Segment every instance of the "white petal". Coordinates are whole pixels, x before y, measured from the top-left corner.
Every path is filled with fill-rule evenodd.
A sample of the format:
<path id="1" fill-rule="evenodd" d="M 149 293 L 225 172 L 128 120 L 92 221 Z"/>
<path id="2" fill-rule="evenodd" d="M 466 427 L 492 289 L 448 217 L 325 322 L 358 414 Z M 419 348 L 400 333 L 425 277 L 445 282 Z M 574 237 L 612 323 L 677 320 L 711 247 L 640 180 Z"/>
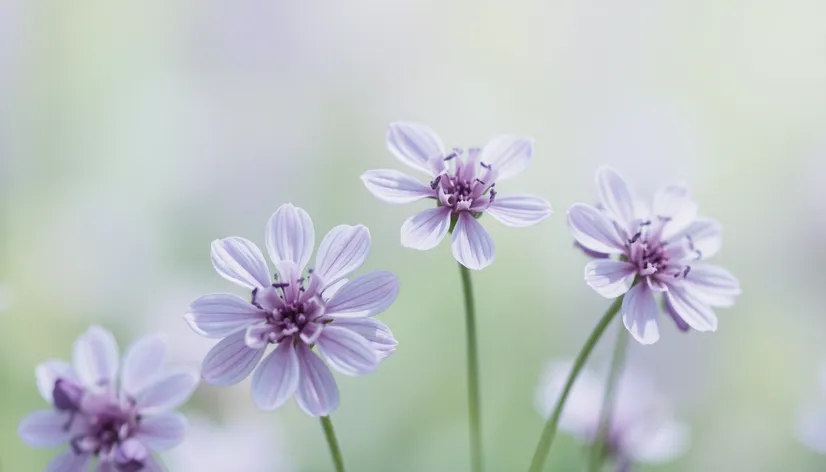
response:
<path id="1" fill-rule="evenodd" d="M 436 196 L 436 191 L 426 184 L 421 182 L 416 179 L 401 172 L 393 170 L 370 170 L 363 174 L 361 178 L 368 190 L 376 197 L 386 202 L 393 204 L 403 204 L 413 202 L 424 198 Z"/>
<path id="2" fill-rule="evenodd" d="M 619 254 L 623 252 L 625 246 L 612 223 L 602 212 L 588 205 L 582 204 L 575 204 L 568 210 L 567 223 L 569 228 L 576 241 L 589 250 L 605 254 Z"/>
<path id="3" fill-rule="evenodd" d="M 296 400 L 299 406 L 308 414 L 315 417 L 326 416 L 338 407 L 339 395 L 336 383 L 329 369 L 320 358 L 301 342 L 297 347 L 297 351 L 300 368 L 300 376 L 298 388 L 296 392 Z"/>
<path id="4" fill-rule="evenodd" d="M 617 221 L 624 228 L 628 228 L 635 219 L 635 205 L 633 195 L 627 182 L 617 171 L 609 167 L 602 167 L 597 170 L 596 178 L 598 194 L 601 202 L 605 208 L 613 214 Z"/>
<path id="5" fill-rule="evenodd" d="M 387 136 L 387 144 L 390 151 L 396 158 L 413 168 L 431 175 L 431 170 L 427 162 L 432 158 L 441 158 L 445 156 L 445 149 L 441 140 L 433 130 L 421 124 L 401 122 L 394 122 L 389 125 Z"/>
<path id="6" fill-rule="evenodd" d="M 312 255 L 314 243 L 314 227 L 311 219 L 306 211 L 288 203 L 279 207 L 269 220 L 265 230 L 266 246 L 271 260 L 275 263 L 282 261 L 293 261 L 301 273 Z"/>
<path id="7" fill-rule="evenodd" d="M 347 225 L 341 225 L 333 228 L 323 239 L 318 250 L 313 276 L 320 276 L 325 286 L 331 285 L 359 268 L 364 262 L 369 254 L 371 243 L 371 237 L 368 228 L 362 225 L 353 226 Z"/>
<path id="8" fill-rule="evenodd" d="M 70 450 L 57 456 L 48 464 L 44 470 L 44 472 L 86 472 L 89 463 L 91 459 L 91 455 L 87 454 L 76 454 Z"/>
<path id="9" fill-rule="evenodd" d="M 428 250 L 437 246 L 448 232 L 450 226 L 451 210 L 446 207 L 439 207 L 422 211 L 407 219 L 403 224 L 401 228 L 401 244 L 405 247 L 421 250 Z"/>
<path id="10" fill-rule="evenodd" d="M 636 340 L 640 343 L 645 345 L 654 343 L 659 339 L 658 316 L 659 310 L 652 292 L 646 283 L 638 283 L 628 291 L 622 303 L 621 312 L 624 325 Z"/>
<path id="11" fill-rule="evenodd" d="M 398 294 L 399 286 L 397 276 L 387 271 L 373 271 L 351 280 L 341 288 L 329 302 L 326 307 L 326 314 L 335 317 L 359 317 L 375 315 L 384 311 L 394 302 Z"/>
<path id="12" fill-rule="evenodd" d="M 121 387 L 128 394 L 135 395 L 145 387 L 158 375 L 165 359 L 166 347 L 165 338 L 161 335 L 149 335 L 139 339 L 128 348 L 124 357 L 121 379 Z"/>
<path id="13" fill-rule="evenodd" d="M 516 227 L 525 227 L 537 224 L 552 214 L 552 210 L 550 204 L 542 198 L 526 195 L 515 195 L 517 196 L 501 197 L 497 196 L 494 201 L 484 212 L 488 214 L 507 226 Z"/>
<path id="14" fill-rule="evenodd" d="M 205 295 L 192 302 L 184 318 L 195 332 L 207 337 L 221 338 L 242 330 L 265 319 L 266 315 L 262 310 L 246 300 L 234 295 L 221 293 Z"/>
<path id="15" fill-rule="evenodd" d="M 534 141 L 530 138 L 526 138 L 510 135 L 499 135 L 490 140 L 484 147 L 479 158 L 481 162 L 491 166 L 498 174 L 497 180 L 503 180 L 514 176 L 524 171 L 528 166 L 533 154 Z"/>
<path id="16" fill-rule="evenodd" d="M 61 414 L 54 410 L 41 410 L 28 414 L 20 423 L 18 429 L 18 433 L 24 443 L 32 447 L 39 448 L 47 448 L 54 447 L 69 441 L 71 432 L 64 427 L 70 422 L 70 418 L 68 414 Z"/>
<path id="17" fill-rule="evenodd" d="M 453 232 L 452 243 L 452 252 L 454 257 L 459 263 L 472 270 L 481 270 L 488 266 L 493 262 L 495 254 L 494 244 L 488 233 L 476 219 L 467 212 L 461 212 Z"/>
<path id="18" fill-rule="evenodd" d="M 562 412 L 559 425 L 561 429 L 571 434 L 581 441 L 589 441 L 593 435 L 600 418 L 600 410 L 594 405 L 600 405 L 603 399 L 605 386 L 601 378 L 594 372 L 585 367 L 576 379 Z M 538 385 L 535 395 L 535 401 L 537 409 L 544 418 L 549 418 L 558 400 L 574 363 L 570 361 L 554 361 L 548 365 Z"/>
<path id="19" fill-rule="evenodd" d="M 188 369 L 180 369 L 157 377 L 136 395 L 136 403 L 140 412 L 145 415 L 149 415 L 168 412 L 173 410 L 184 404 L 194 392 L 198 385 L 199 377 L 195 371 Z"/>
<path id="20" fill-rule="evenodd" d="M 588 263 L 585 267 L 585 282 L 598 293 L 604 297 L 609 298 L 615 298 L 627 292 L 631 287 L 636 276 L 636 269 L 633 264 L 623 261 L 611 259 L 600 259 Z"/>
<path id="21" fill-rule="evenodd" d="M 71 364 L 63 361 L 55 360 L 51 360 L 38 365 L 35 370 L 37 385 L 39 391 L 44 400 L 51 404 L 53 401 L 53 395 L 55 383 L 59 378 L 71 380 L 77 382 L 78 378 Z"/>
<path id="22" fill-rule="evenodd" d="M 798 413 L 797 428 L 797 433 L 800 440 L 808 447 L 822 454 L 826 454 L 826 409 L 821 405 L 807 405 Z"/>
<path id="23" fill-rule="evenodd" d="M 142 417 L 136 432 L 135 438 L 154 451 L 163 451 L 175 447 L 183 441 L 187 427 L 187 422 L 185 417 L 179 413 L 169 413 L 161 415 Z"/>
<path id="24" fill-rule="evenodd" d="M 689 438 L 689 429 L 686 425 L 670 419 L 666 420 L 651 418 L 647 420 L 643 419 L 632 426 L 625 432 L 622 449 L 636 462 L 653 463 L 662 463 L 670 461 L 680 456 L 688 448 Z"/>
<path id="25" fill-rule="evenodd" d="M 389 328 L 382 322 L 374 318 L 337 318 L 334 322 L 334 326 L 343 327 L 348 329 L 364 337 L 371 345 L 380 359 L 385 358 L 394 352 L 398 343 Z"/>
<path id="26" fill-rule="evenodd" d="M 236 237 L 214 240 L 211 245 L 211 258 L 213 266 L 220 275 L 228 280 L 251 290 L 257 287 L 265 287 L 270 285 L 271 277 L 262 253 L 256 245 L 247 239 Z"/>
<path id="27" fill-rule="evenodd" d="M 202 364 L 202 375 L 205 381 L 213 385 L 226 386 L 235 384 L 245 379 L 253 370 L 265 353 L 265 349 L 250 349 L 245 342 L 245 331 L 241 331 L 223 339 L 208 352 Z"/>
<path id="28" fill-rule="evenodd" d="M 688 238 L 691 245 L 697 253 L 696 255 L 703 259 L 710 258 L 718 252 L 722 245 L 722 227 L 716 220 L 704 218 L 696 220 L 688 226 L 681 236 Z"/>
<path id="29" fill-rule="evenodd" d="M 713 310 L 707 304 L 693 296 L 683 287 L 675 286 L 673 283 L 665 294 L 673 310 L 692 328 L 701 332 L 716 331 L 717 327 L 717 318 Z"/>
<path id="30" fill-rule="evenodd" d="M 326 303 L 330 301 L 335 295 L 349 280 L 344 278 L 330 285 L 323 290 L 322 297 Z"/>
<path id="31" fill-rule="evenodd" d="M 111 332 L 99 326 L 92 326 L 76 340 L 73 347 L 73 362 L 76 373 L 87 388 L 98 389 L 107 385 L 114 386 L 119 364 L 118 344 Z"/>
<path id="32" fill-rule="evenodd" d="M 317 341 L 316 346 L 321 354 L 325 357 L 330 365 L 343 374 L 353 376 L 368 374 L 377 368 L 380 360 L 377 354 L 369 342 L 362 336 L 344 327 L 330 325 L 325 327 Z"/>
<path id="33" fill-rule="evenodd" d="M 683 280 L 683 284 L 690 294 L 699 300 L 711 306 L 722 307 L 729 307 L 733 305 L 736 299 L 741 293 L 739 282 L 732 274 L 722 267 L 705 264 L 699 264 L 691 267 L 691 270 Z"/>
<path id="34" fill-rule="evenodd" d="M 287 338 L 272 351 L 257 368 L 252 378 L 252 395 L 255 403 L 261 410 L 274 410 L 283 405 L 294 393 L 298 386 L 300 372 L 297 355 L 291 338 Z"/>
<path id="35" fill-rule="evenodd" d="M 663 239 L 668 239 L 686 229 L 697 217 L 698 206 L 691 198 L 689 190 L 686 186 L 679 184 L 671 184 L 663 187 L 658 190 L 654 198 L 653 213 L 655 217 L 666 218 L 671 219 L 664 227 L 662 234 Z"/>

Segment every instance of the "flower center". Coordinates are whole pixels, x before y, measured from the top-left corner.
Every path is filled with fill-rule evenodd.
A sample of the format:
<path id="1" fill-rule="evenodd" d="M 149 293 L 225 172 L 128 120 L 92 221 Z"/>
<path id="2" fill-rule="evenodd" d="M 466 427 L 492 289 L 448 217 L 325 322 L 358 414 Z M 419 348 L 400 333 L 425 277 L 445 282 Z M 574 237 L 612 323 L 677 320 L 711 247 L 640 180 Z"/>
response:
<path id="1" fill-rule="evenodd" d="M 451 208 L 454 213 L 467 211 L 478 214 L 483 212 L 494 201 L 496 194 L 494 188 L 496 175 L 490 165 L 477 161 L 478 149 L 470 150 L 467 159 L 460 158 L 462 151 L 458 149 L 443 159 L 450 162 L 455 159 L 456 165 L 454 172 L 450 174 L 447 170 L 435 178 L 431 183 L 431 187 L 438 190 L 439 203 L 443 206 Z"/>
<path id="2" fill-rule="evenodd" d="M 82 403 L 77 411 L 73 411 L 69 421 L 64 427 L 70 430 L 74 422 L 78 421 L 82 426 L 78 434 L 71 439 L 70 444 L 73 451 L 77 454 L 84 453 L 107 457 L 114 453 L 115 449 L 131 436 L 140 421 L 140 417 L 134 413 L 130 404 L 122 407 L 111 401 L 107 395 L 96 395 L 88 392 L 84 394 Z"/>
<path id="3" fill-rule="evenodd" d="M 693 254 L 699 259 L 700 252 L 695 250 L 690 237 L 686 236 L 682 239 L 683 244 L 670 245 L 669 241 L 663 240 L 661 236 L 663 228 L 669 222 L 669 218 L 660 218 L 659 222 L 653 225 L 651 221 L 640 222 L 638 231 L 627 240 L 629 261 L 635 265 L 640 276 L 670 275 L 674 278 L 685 278 L 691 270 L 690 265 L 684 263 L 686 257 Z"/>
<path id="4" fill-rule="evenodd" d="M 263 323 L 248 328 L 246 340 L 247 345 L 252 348 L 259 348 L 271 343 L 280 343 L 284 338 L 298 336 L 309 344 L 315 341 L 320 330 L 321 316 L 324 311 L 323 302 L 318 293 L 319 282 L 317 278 L 312 276 L 312 270 L 310 270 L 309 282 L 305 288 L 308 278 L 300 277 L 279 281 L 276 277 L 276 282 L 270 287 L 262 289 L 254 289 L 252 295 L 252 303 L 262 310 L 267 314 L 266 319 Z"/>

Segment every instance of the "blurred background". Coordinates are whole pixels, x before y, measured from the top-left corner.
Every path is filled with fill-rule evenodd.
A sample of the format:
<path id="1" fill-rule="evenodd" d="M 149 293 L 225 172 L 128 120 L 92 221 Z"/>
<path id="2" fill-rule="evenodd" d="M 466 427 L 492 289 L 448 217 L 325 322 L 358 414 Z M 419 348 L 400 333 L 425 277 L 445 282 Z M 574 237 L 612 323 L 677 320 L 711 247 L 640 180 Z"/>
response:
<path id="1" fill-rule="evenodd" d="M 496 133 L 528 134 L 536 139 L 536 156 L 528 172 L 501 185 L 500 191 L 538 194 L 550 201 L 557 213 L 537 227 L 517 231 L 483 218 L 497 245 L 496 263 L 474 277 L 479 313 L 484 437 L 489 471 L 526 470 L 543 422 L 534 407 L 534 391 L 544 365 L 551 359 L 573 357 L 608 304 L 581 281 L 585 257 L 573 249 L 564 214 L 571 203 L 596 201 L 594 170 L 603 163 L 615 166 L 647 197 L 662 183 L 681 179 L 690 183 L 703 214 L 718 219 L 725 228 L 725 245 L 715 260 L 740 278 L 744 294 L 733 309 L 719 310 L 719 332 L 681 334 L 668 322 L 657 345 L 631 345 L 630 361 L 646 370 L 672 401 L 678 417 L 692 426 L 691 448 L 675 462 L 642 468 L 650 471 L 823 470 L 826 460 L 796 439 L 796 420 L 803 405 L 826 400 L 816 378 L 823 360 L 826 205 L 826 4 L 820 0 L 674 0 L 574 0 L 493 2 L 420 0 L 333 2 L 185 0 L 39 2 L 0 0 L 0 306 L 0 470 L 39 471 L 56 452 L 25 448 L 16 434 L 17 423 L 28 411 L 44 407 L 33 380 L 34 366 L 48 358 L 70 358 L 72 341 L 92 322 L 111 328 L 123 346 L 144 332 L 167 331 L 176 361 L 196 364 L 213 343 L 192 333 L 181 318 L 189 302 L 201 294 L 235 289 L 212 270 L 209 241 L 236 234 L 262 245 L 264 222 L 281 203 L 292 202 L 312 214 L 318 240 L 333 225 L 363 223 L 372 229 L 373 249 L 365 269 L 390 269 L 402 279 L 400 298 L 382 317 L 399 339 L 399 350 L 371 377 L 337 377 L 343 400 L 333 417 L 350 471 L 452 471 L 468 469 L 463 313 L 458 272 L 447 243 L 426 254 L 403 249 L 398 242 L 401 222 L 427 203 L 393 207 L 371 197 L 358 178 L 366 169 L 404 167 L 385 149 L 386 124 L 396 120 L 420 121 L 436 129 L 448 146 L 480 146 Z M 261 459 L 236 470 L 326 471 L 332 468 L 319 424 L 291 403 L 272 414 L 256 412 L 246 383 L 228 389 L 202 385 L 186 411 L 196 417 L 197 439 L 217 459 L 259 452 Z M 561 434 L 553 449 L 548 470 L 578 470 L 585 454 L 573 439 Z M 615 337 L 611 330 L 594 356 L 593 365 L 606 364 Z M 177 456 L 166 458 L 173 470 L 204 470 Z"/>

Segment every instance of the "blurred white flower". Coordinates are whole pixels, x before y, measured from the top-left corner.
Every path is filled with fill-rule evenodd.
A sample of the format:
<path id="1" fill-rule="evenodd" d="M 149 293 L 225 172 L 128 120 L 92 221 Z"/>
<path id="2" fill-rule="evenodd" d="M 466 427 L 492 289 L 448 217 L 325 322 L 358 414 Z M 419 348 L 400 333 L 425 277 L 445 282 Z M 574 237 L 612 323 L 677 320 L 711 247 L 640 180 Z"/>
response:
<path id="1" fill-rule="evenodd" d="M 820 368 L 819 379 L 819 396 L 818 400 L 813 401 L 801 408 L 798 414 L 797 425 L 798 437 L 805 445 L 813 450 L 822 454 L 826 454 L 826 363 Z"/>
<path id="2" fill-rule="evenodd" d="M 249 472 L 288 472 L 296 469 L 286 457 L 279 445 L 282 444 L 271 421 L 264 421 L 265 416 L 235 416 L 227 424 L 218 424 L 204 417 L 189 414 L 189 429 L 187 433 L 187 441 L 162 456 L 169 470 L 173 472 L 226 472 L 230 471 Z"/>
<path id="3" fill-rule="evenodd" d="M 689 445 L 689 427 L 675 419 L 668 403 L 644 375 L 626 366 L 618 380 L 608 425 L 606 447 L 607 453 L 616 463 L 619 470 L 626 470 L 632 463 L 660 463 L 670 461 L 681 455 Z M 560 428 L 585 444 L 592 444 L 600 426 L 601 410 L 606 388 L 603 376 L 584 368 L 575 382 L 560 419 Z M 553 361 L 548 367 L 536 391 L 536 407 L 545 418 L 549 416 L 554 407 L 572 366 L 571 361 Z"/>

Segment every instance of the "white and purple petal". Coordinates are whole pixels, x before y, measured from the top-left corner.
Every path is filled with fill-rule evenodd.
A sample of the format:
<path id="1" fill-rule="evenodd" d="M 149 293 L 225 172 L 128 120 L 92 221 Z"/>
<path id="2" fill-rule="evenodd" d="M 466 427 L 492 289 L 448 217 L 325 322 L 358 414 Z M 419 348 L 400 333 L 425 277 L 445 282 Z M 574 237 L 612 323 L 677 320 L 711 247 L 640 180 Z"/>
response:
<path id="1" fill-rule="evenodd" d="M 200 378 L 194 370 L 181 368 L 153 378 L 151 382 L 148 382 L 145 388 L 136 394 L 136 405 L 141 414 L 148 415 L 163 413 L 175 410 L 186 402 L 196 389 Z"/>
<path id="2" fill-rule="evenodd" d="M 684 287 L 691 295 L 704 303 L 714 307 L 732 307 L 736 299 L 741 293 L 739 282 L 732 274 L 722 267 L 706 264 L 699 264 L 691 267 L 690 272 L 684 277 L 683 282 Z"/>
<path id="3" fill-rule="evenodd" d="M 184 318 L 195 332 L 203 336 L 215 338 L 222 338 L 242 330 L 266 319 L 266 314 L 262 310 L 246 300 L 231 294 L 216 293 L 203 296 L 192 302 Z"/>
<path id="4" fill-rule="evenodd" d="M 337 318 L 334 322 L 333 326 L 343 327 L 352 331 L 364 337 L 371 345 L 381 360 L 394 352 L 398 343 L 394 337 L 390 329 L 382 322 L 374 318 L 364 317 L 366 318 Z"/>
<path id="5" fill-rule="evenodd" d="M 668 239 L 682 232 L 697 219 L 698 205 L 691 198 L 689 189 L 685 186 L 681 184 L 669 184 L 659 189 L 656 193 L 654 197 L 653 213 L 655 218 L 664 218 L 668 220 L 662 231 L 662 238 Z"/>
<path id="6" fill-rule="evenodd" d="M 442 159 L 445 155 L 445 148 L 439 136 L 429 127 L 417 123 L 403 122 L 394 122 L 389 125 L 387 136 L 387 146 L 391 153 L 402 162 L 415 169 L 431 175 L 436 175 L 428 162 L 432 159 Z"/>
<path id="7" fill-rule="evenodd" d="M 461 264 L 466 267 L 473 270 L 481 270 L 488 266 L 493 262 L 495 255 L 494 243 L 488 233 L 476 219 L 470 213 L 464 212 L 460 212 L 453 234 L 451 247 L 454 258 Z"/>
<path id="8" fill-rule="evenodd" d="M 686 288 L 672 283 L 665 295 L 671 307 L 678 316 L 693 329 L 701 332 L 716 331 L 717 327 L 717 319 L 716 315 L 711 307 L 702 301 L 693 296 Z"/>
<path id="9" fill-rule="evenodd" d="M 174 412 L 166 414 L 142 417 L 139 423 L 134 437 L 151 449 L 155 451 L 162 451 L 173 448 L 183 441 L 187 427 L 187 422 L 185 417 L 181 413 Z"/>
<path id="10" fill-rule="evenodd" d="M 598 169 L 596 176 L 598 194 L 601 202 L 605 209 L 610 212 L 619 224 L 625 229 L 630 232 L 630 227 L 635 218 L 635 204 L 633 195 L 627 182 L 617 171 L 612 168 L 606 166 Z"/>
<path id="11" fill-rule="evenodd" d="M 347 225 L 340 225 L 333 228 L 323 239 L 318 249 L 313 276 L 320 276 L 325 287 L 337 282 L 357 269 L 363 264 L 370 252 L 371 240 L 369 229 L 362 225 L 351 226 Z"/>
<path id="12" fill-rule="evenodd" d="M 484 147 L 479 157 L 480 161 L 492 167 L 498 174 L 497 180 L 503 180 L 517 175 L 525 170 L 528 166 L 533 155 L 534 141 L 530 138 L 526 138 L 510 135 L 499 135 L 491 139 Z"/>
<path id="13" fill-rule="evenodd" d="M 517 196 L 499 197 L 498 195 L 485 211 L 500 222 L 508 226 L 515 227 L 527 227 L 537 224 L 552 214 L 552 210 L 550 205 L 546 200 L 530 195 L 515 195 Z"/>
<path id="14" fill-rule="evenodd" d="M 319 351 L 333 368 L 346 375 L 355 376 L 367 374 L 373 371 L 378 367 L 380 359 L 373 347 L 364 337 L 349 329 L 332 324 L 324 329 L 317 341 L 316 346 Z"/>
<path id="15" fill-rule="evenodd" d="M 659 332 L 658 319 L 659 310 L 652 291 L 646 283 L 636 283 L 626 294 L 623 300 L 621 310 L 622 319 L 625 326 L 634 338 L 640 343 L 646 345 L 655 343 L 659 338 Z"/>
<path id="16" fill-rule="evenodd" d="M 229 336 L 219 342 L 207 353 L 202 365 L 202 376 L 205 381 L 213 385 L 226 386 L 235 384 L 247 378 L 265 353 L 265 349 L 250 349 L 245 342 L 246 333 L 242 331 Z"/>
<path id="17" fill-rule="evenodd" d="M 283 405 L 295 392 L 298 387 L 300 372 L 297 354 L 291 338 L 286 338 L 264 359 L 255 371 L 252 381 L 252 395 L 254 403 L 262 410 L 274 410 Z"/>
<path id="18" fill-rule="evenodd" d="M 349 281 L 337 291 L 327 304 L 326 309 L 326 315 L 334 317 L 359 317 L 375 315 L 384 311 L 394 302 L 398 294 L 399 286 L 397 277 L 389 271 L 374 271 L 359 276 Z"/>
<path id="19" fill-rule="evenodd" d="M 585 282 L 598 293 L 604 297 L 609 298 L 615 298 L 625 293 L 631 288 L 636 276 L 636 268 L 633 264 L 623 261 L 611 259 L 599 259 L 588 263 L 585 267 Z"/>
<path id="20" fill-rule="evenodd" d="M 296 264 L 300 272 L 304 269 L 312 254 L 314 243 L 314 227 L 311 219 L 307 211 L 288 203 L 279 207 L 269 220 L 266 226 L 265 233 L 266 246 L 270 257 L 274 264 L 283 261 L 291 261 Z"/>
<path id="21" fill-rule="evenodd" d="M 86 453 L 76 454 L 70 450 L 57 455 L 44 469 L 44 472 L 86 472 L 91 459 L 91 455 Z"/>
<path id="22" fill-rule="evenodd" d="M 612 222 L 602 212 L 591 206 L 584 204 L 575 204 L 568 210 L 567 223 L 569 228 L 577 242 L 587 249 L 601 254 L 621 254 L 624 250 L 625 246 Z"/>
<path id="23" fill-rule="evenodd" d="M 371 170 L 364 173 L 361 178 L 367 189 L 376 197 L 386 202 L 393 204 L 404 204 L 413 202 L 427 197 L 435 198 L 437 194 L 431 186 L 401 172 L 394 170 Z M 440 158 L 439 162 L 444 162 Z"/>
<path id="24" fill-rule="evenodd" d="M 123 360 L 123 366 L 121 374 L 121 389 L 129 395 L 134 396 L 149 384 L 158 374 L 162 368 L 166 352 L 166 344 L 164 335 L 149 335 L 141 338 L 132 344 L 127 350 Z"/>
<path id="25" fill-rule="evenodd" d="M 58 379 L 63 379 L 71 381 L 74 383 L 80 383 L 72 365 L 66 362 L 58 360 L 51 360 L 38 365 L 35 370 L 35 374 L 38 390 L 43 399 L 52 404 L 55 384 Z"/>
<path id="26" fill-rule="evenodd" d="M 447 234 L 450 227 L 451 219 L 451 209 L 447 207 L 439 207 L 421 211 L 406 220 L 401 227 L 401 244 L 405 247 L 420 250 L 428 250 L 437 246 Z"/>
<path id="27" fill-rule="evenodd" d="M 256 245 L 247 239 L 239 237 L 230 237 L 213 241 L 211 245 L 211 260 L 216 271 L 223 277 L 228 280 L 251 290 L 257 287 L 265 287 L 270 285 L 270 274 L 262 253 Z"/>
<path id="28" fill-rule="evenodd" d="M 66 428 L 66 424 L 70 424 L 70 415 L 66 413 L 60 413 L 54 410 L 40 410 L 29 414 L 21 421 L 18 427 L 18 434 L 26 445 L 37 448 L 48 448 L 57 446 L 67 442 L 72 434 L 70 430 Z"/>
<path id="29" fill-rule="evenodd" d="M 325 363 L 303 343 L 299 343 L 296 347 L 300 369 L 300 375 L 298 387 L 295 394 L 299 407 L 308 414 L 315 417 L 326 416 L 337 408 L 339 401 L 339 394 L 337 386 L 331 372 Z"/>
<path id="30" fill-rule="evenodd" d="M 73 363 L 75 371 L 80 379 L 87 388 L 98 389 L 108 386 L 114 387 L 119 364 L 119 355 L 117 342 L 111 332 L 99 326 L 92 326 L 74 342 L 73 348 Z"/>

